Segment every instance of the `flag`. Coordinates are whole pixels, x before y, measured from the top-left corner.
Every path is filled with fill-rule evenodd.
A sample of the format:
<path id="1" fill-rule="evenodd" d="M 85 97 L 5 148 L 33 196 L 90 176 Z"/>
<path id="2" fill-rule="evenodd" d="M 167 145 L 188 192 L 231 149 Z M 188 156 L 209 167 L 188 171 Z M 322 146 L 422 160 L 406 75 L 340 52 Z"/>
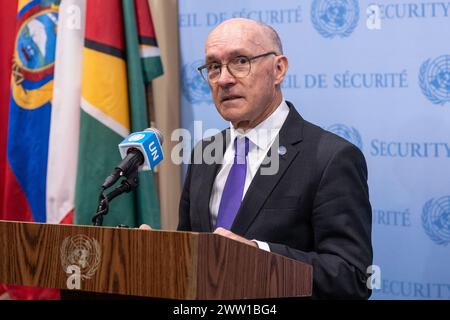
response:
<path id="1" fill-rule="evenodd" d="M 120 160 L 117 146 L 130 132 L 148 127 L 145 86 L 152 79 L 163 72 L 154 34 L 150 11 L 146 1 L 132 2 L 133 7 L 129 7 L 120 0 L 18 0 L 16 26 L 10 31 L 13 62 L 9 72 L 7 67 L 8 55 L 2 52 L 1 62 L 12 76 L 6 85 L 1 81 L 3 92 L 10 93 L 7 108 L 2 108 L 1 113 L 9 108 L 8 117 L 2 117 L 1 143 L 5 144 L 0 155 L 2 189 L 0 189 L 0 219 L 56 223 L 74 223 L 90 225 L 98 203 L 98 195 L 102 182 Z M 141 183 L 138 193 L 125 194 L 115 199 L 105 220 L 105 225 L 125 224 L 131 226 L 147 223 L 156 228 L 160 227 L 159 206 L 153 175 L 140 174 Z M 0 285 L 0 295 L 7 290 L 10 296 L 17 299 L 53 299 L 59 297 L 59 290 L 29 288 Z M 6 95 L 1 96 L 3 104 Z M 6 34 L 7 28 L 0 30 Z"/>
<path id="2" fill-rule="evenodd" d="M 46 214 L 48 223 L 72 223 L 75 203 L 75 187 L 77 170 L 80 108 L 81 96 L 81 78 L 82 56 L 84 42 L 85 0 L 62 0 L 60 9 L 56 50 L 56 56 L 50 132 L 48 158 L 46 194 Z"/>
<path id="3" fill-rule="evenodd" d="M 12 62 L 12 58 L 15 36 L 15 32 L 16 28 L 15 23 L 15 19 L 17 12 L 17 1 L 9 1 L 4 3 L 1 11 L 0 12 L 0 38 L 2 42 L 2 50 L 0 50 L 0 134 L 0 219 L 6 219 L 3 215 L 4 210 L 5 174 L 7 163 L 6 149 L 7 141 L 8 115 L 9 110 L 10 88 Z"/>
<path id="4" fill-rule="evenodd" d="M 135 0 L 135 13 L 136 15 L 135 22 L 133 22 L 133 11 L 131 7 L 133 3 L 128 1 L 124 1 L 124 12 L 126 20 L 130 21 L 126 39 L 132 39 L 136 37 L 132 34 L 136 31 L 131 27 L 136 23 L 139 43 L 139 48 L 145 84 L 150 84 L 153 79 L 163 74 L 163 69 L 161 59 L 160 49 L 159 49 L 150 8 L 147 0 Z M 135 46 L 133 46 L 134 53 L 136 50 Z M 136 57 L 133 58 L 137 60 Z"/>
<path id="5" fill-rule="evenodd" d="M 10 80 L 12 61 L 12 57 L 15 35 L 15 18 L 17 11 L 17 0 L 15 1 L 9 1 L 3 4 L 0 13 L 0 38 L 2 42 L 2 50 L 0 50 L 0 135 L 0 219 L 6 219 L 3 216 L 4 209 L 5 175 L 7 161 L 6 152 L 7 138 L 8 118 L 10 91 Z M 7 296 L 6 292 L 7 288 L 0 284 L 0 299 Z"/>
<path id="6" fill-rule="evenodd" d="M 124 19 L 127 60 L 128 83 L 130 102 L 131 126 L 133 132 L 143 130 L 149 127 L 148 107 L 146 96 L 146 85 L 154 78 L 162 74 L 162 67 L 159 50 L 156 40 L 149 6 L 147 0 L 138 0 L 132 1 L 122 0 Z M 143 172 L 139 176 L 140 186 L 136 192 L 137 216 L 137 225 L 144 223 L 150 225 L 154 228 L 160 228 L 160 210 L 154 178 L 152 173 Z"/>
<path id="7" fill-rule="evenodd" d="M 87 1 L 85 41 L 83 52 L 79 150 L 75 205 L 75 224 L 90 224 L 98 204 L 98 197 L 103 181 L 120 161 L 117 145 L 132 131 L 142 130 L 148 127 L 145 94 L 145 85 L 136 30 L 135 10 L 127 4 L 134 5 L 133 1 L 112 0 L 107 2 L 99 0 Z M 104 221 L 105 225 L 116 226 L 120 224 L 137 227 L 140 223 L 149 223 L 156 228 L 160 226 L 159 205 L 152 176 L 148 172 L 140 175 L 140 185 L 136 193 L 125 194 L 115 199 L 110 205 L 110 209 Z M 134 28 L 134 40 L 130 38 L 130 30 Z"/>
<path id="8" fill-rule="evenodd" d="M 9 107 L 7 142 L 7 161 L 5 170 L 4 183 L 2 219 L 42 222 L 46 222 L 46 182 L 48 147 L 53 87 L 54 68 L 58 18 L 59 0 L 20 0 L 18 3 L 16 25 L 16 37 L 13 58 Z M 41 290 L 28 288 L 27 290 L 12 286 L 8 289 L 11 297 L 21 299 L 46 298 L 50 299 L 59 297 L 59 290 L 45 289 Z"/>

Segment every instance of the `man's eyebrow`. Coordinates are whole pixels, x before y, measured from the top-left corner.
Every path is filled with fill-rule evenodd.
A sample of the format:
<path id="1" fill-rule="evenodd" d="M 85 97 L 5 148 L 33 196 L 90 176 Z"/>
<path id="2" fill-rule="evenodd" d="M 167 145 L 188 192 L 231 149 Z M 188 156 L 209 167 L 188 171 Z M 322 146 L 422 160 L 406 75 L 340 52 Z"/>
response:
<path id="1" fill-rule="evenodd" d="M 247 56 L 247 54 L 243 52 L 245 51 L 243 50 L 233 50 L 227 54 L 228 58 L 232 57 L 243 56 Z M 205 61 L 206 63 L 219 60 L 215 55 L 207 55 Z"/>
<path id="2" fill-rule="evenodd" d="M 217 60 L 215 56 L 213 55 L 209 55 L 211 56 L 206 56 L 205 61 L 206 63 L 211 62 Z"/>

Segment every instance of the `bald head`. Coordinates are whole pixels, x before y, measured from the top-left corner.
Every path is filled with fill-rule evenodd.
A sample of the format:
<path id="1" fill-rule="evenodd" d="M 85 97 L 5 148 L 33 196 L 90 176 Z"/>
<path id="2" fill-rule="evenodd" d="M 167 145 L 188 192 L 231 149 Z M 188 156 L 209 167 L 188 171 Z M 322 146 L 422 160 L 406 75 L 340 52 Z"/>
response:
<path id="1" fill-rule="evenodd" d="M 244 35 L 257 45 L 267 50 L 274 51 L 278 54 L 283 54 L 282 44 L 278 34 L 271 26 L 254 20 L 242 18 L 232 18 L 221 23 L 211 31 L 208 37 L 208 40 L 215 37 L 218 34 L 237 32 L 244 36 Z"/>
<path id="2" fill-rule="evenodd" d="M 269 116 L 281 103 L 282 99 L 281 84 L 289 67 L 287 57 L 283 55 L 280 39 L 274 29 L 262 23 L 248 19 L 237 18 L 224 21 L 210 32 L 205 47 L 205 64 L 200 68 L 208 73 L 205 77 L 208 81 L 215 106 L 224 119 L 232 122 L 234 127 L 245 130 L 254 127 Z M 214 77 L 208 77 L 214 73 Z"/>

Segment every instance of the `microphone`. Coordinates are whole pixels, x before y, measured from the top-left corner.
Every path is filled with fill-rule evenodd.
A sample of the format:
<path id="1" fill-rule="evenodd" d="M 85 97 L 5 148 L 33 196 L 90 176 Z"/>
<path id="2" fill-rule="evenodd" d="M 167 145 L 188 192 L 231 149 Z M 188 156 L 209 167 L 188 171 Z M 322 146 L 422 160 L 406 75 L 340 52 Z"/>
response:
<path id="1" fill-rule="evenodd" d="M 123 160 L 118 164 L 110 176 L 107 177 L 102 185 L 102 189 L 104 190 L 110 187 L 122 176 L 128 177 L 129 174 L 137 170 L 142 171 L 150 171 L 160 163 L 163 159 L 162 142 L 163 144 L 163 136 L 160 131 L 155 128 L 148 128 L 143 131 L 132 133 L 118 145 L 120 154 Z"/>

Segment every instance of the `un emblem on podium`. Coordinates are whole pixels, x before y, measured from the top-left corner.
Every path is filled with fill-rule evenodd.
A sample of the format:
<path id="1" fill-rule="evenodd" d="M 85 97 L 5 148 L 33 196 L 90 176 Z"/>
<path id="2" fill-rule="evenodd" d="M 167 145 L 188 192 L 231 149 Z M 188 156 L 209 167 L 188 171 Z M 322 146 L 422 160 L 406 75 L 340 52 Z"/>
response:
<path id="1" fill-rule="evenodd" d="M 360 134 L 355 128 L 346 126 L 347 125 L 341 124 L 336 124 L 332 125 L 325 130 L 327 130 L 343 138 L 352 143 L 356 146 L 361 150 L 363 149 L 363 144 L 362 139 Z"/>
<path id="2" fill-rule="evenodd" d="M 429 238 L 437 244 L 447 246 L 450 242 L 450 196 L 445 196 L 436 200 L 432 199 L 426 202 L 423 208 L 422 215 L 422 224 L 424 229 Z"/>
<path id="3" fill-rule="evenodd" d="M 181 76 L 182 82 L 182 92 L 185 97 L 191 104 L 208 103 L 208 104 L 212 102 L 209 85 L 202 77 L 198 71 L 197 72 L 197 67 L 203 64 L 203 60 L 197 60 L 192 63 L 184 65 Z"/>
<path id="4" fill-rule="evenodd" d="M 432 103 L 444 105 L 446 102 L 450 102 L 450 55 L 443 55 L 433 60 L 429 59 L 424 62 L 420 68 L 419 83 L 423 93 Z"/>
<path id="5" fill-rule="evenodd" d="M 67 289 L 81 289 L 81 280 L 90 279 L 99 267 L 101 254 L 101 249 L 100 245 L 96 239 L 88 237 L 84 235 L 75 235 L 64 239 L 60 249 L 60 254 L 61 262 L 64 272 L 68 274 L 67 285 Z"/>
<path id="6" fill-rule="evenodd" d="M 336 36 L 347 37 L 353 32 L 357 25 L 359 20 L 359 5 L 357 0 L 315 0 L 312 2 L 311 13 L 311 19 L 314 27 L 324 38 L 332 38 Z"/>

